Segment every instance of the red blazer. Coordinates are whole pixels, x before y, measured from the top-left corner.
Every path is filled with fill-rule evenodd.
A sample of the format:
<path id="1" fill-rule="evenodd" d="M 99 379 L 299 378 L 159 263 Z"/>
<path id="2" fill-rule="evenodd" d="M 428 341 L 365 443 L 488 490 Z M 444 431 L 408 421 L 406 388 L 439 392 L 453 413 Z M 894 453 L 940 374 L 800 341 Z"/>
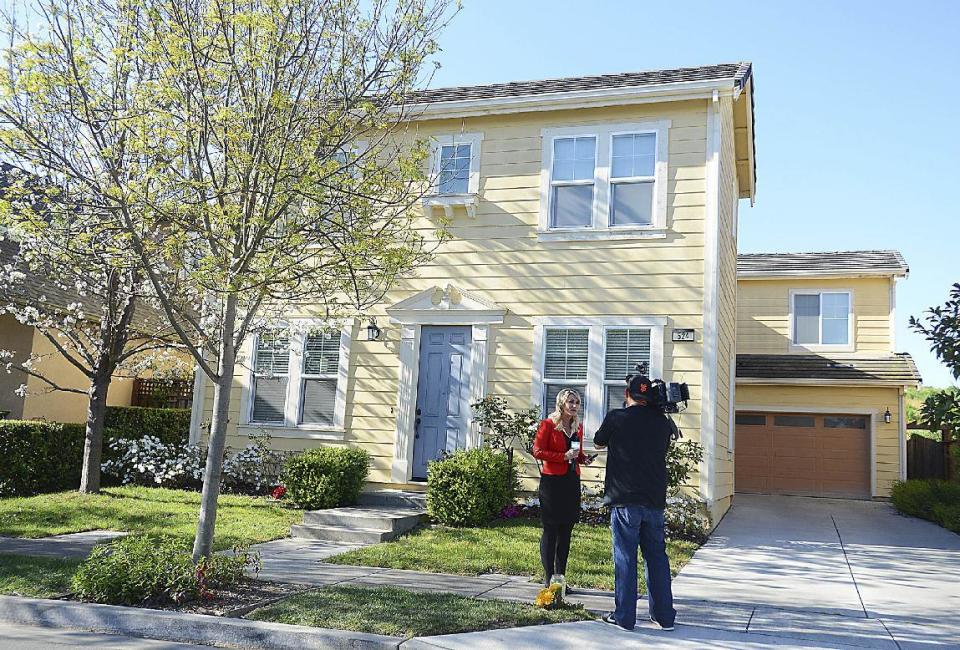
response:
<path id="1" fill-rule="evenodd" d="M 570 464 L 563 458 L 567 450 L 566 434 L 555 425 L 553 421 L 548 418 L 541 421 L 535 439 L 533 447 L 533 456 L 543 462 L 542 473 L 546 475 L 563 475 L 567 473 Z M 581 423 L 576 434 L 581 443 L 581 447 L 576 466 L 576 473 L 580 475 L 580 465 L 586 461 L 586 457 L 583 451 L 583 427 Z"/>

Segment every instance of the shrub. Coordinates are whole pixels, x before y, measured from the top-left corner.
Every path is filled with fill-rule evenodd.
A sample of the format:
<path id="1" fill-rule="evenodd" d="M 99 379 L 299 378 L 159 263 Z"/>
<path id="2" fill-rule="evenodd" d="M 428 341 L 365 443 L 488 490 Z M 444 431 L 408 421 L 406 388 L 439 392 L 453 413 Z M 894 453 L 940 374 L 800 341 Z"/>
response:
<path id="1" fill-rule="evenodd" d="M 157 408 L 123 406 L 110 406 L 106 408 L 105 427 L 110 437 L 136 439 L 148 436 L 158 438 L 162 443 L 186 445 L 189 437 L 191 414 L 190 409 Z"/>
<path id="2" fill-rule="evenodd" d="M 270 449 L 269 444 L 270 437 L 266 435 L 251 436 L 252 442 L 239 452 L 225 459 L 222 470 L 222 483 L 225 489 L 242 494 L 261 495 L 267 494 L 279 481 L 279 473 L 285 457 L 284 453 Z"/>
<path id="3" fill-rule="evenodd" d="M 209 596 L 209 589 L 233 585 L 242 579 L 245 568 L 249 565 L 257 566 L 260 559 L 245 548 L 237 548 L 232 556 L 216 555 L 204 559 L 197 565 L 193 564 L 190 549 L 183 541 L 164 537 L 130 536 L 109 544 L 95 547 L 91 554 L 79 567 L 72 581 L 73 590 L 81 600 L 124 605 L 181 603 Z"/>
<path id="4" fill-rule="evenodd" d="M 0 421 L 0 496 L 26 496 L 41 493 L 77 489 L 80 479 L 85 433 L 85 425 L 43 422 L 39 421 L 12 421 Z"/>
<path id="5" fill-rule="evenodd" d="M 892 502 L 898 511 L 904 514 L 929 520 L 960 534 L 960 483 L 933 479 L 915 479 L 895 482 L 891 495 Z"/>
<path id="6" fill-rule="evenodd" d="M 294 456 L 287 460 L 280 479 L 287 489 L 287 496 L 302 508 L 319 509 L 355 504 L 362 487 L 366 481 L 369 468 L 370 458 L 366 451 L 360 449 L 342 447 L 314 449 Z"/>
<path id="7" fill-rule="evenodd" d="M 439 523 L 450 526 L 479 526 L 495 518 L 505 507 L 513 502 L 518 486 L 517 472 L 506 455 L 484 447 L 475 449 L 457 451 L 441 460 L 430 463 L 428 471 L 428 483 L 427 506 L 430 516 Z"/>
<path id="8" fill-rule="evenodd" d="M 108 445 L 112 459 L 103 463 L 102 468 L 104 475 L 115 480 L 124 485 L 132 484 L 153 487 L 192 489 L 198 489 L 202 483 L 206 454 L 205 448 L 197 445 L 165 444 L 154 436 L 146 436 L 141 439 L 123 439 L 111 440 Z"/>
<path id="9" fill-rule="evenodd" d="M 710 529 L 710 519 L 706 514 L 703 502 L 681 493 L 668 496 L 664 513 L 666 536 L 671 539 L 686 540 L 701 543 L 706 542 Z"/>

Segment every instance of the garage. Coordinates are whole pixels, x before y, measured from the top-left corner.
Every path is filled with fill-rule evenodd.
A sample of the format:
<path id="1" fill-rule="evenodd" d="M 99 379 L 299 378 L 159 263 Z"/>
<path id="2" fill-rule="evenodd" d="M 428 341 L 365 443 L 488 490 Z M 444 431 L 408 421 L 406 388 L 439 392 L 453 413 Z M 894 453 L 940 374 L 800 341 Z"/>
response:
<path id="1" fill-rule="evenodd" d="M 763 412 L 736 411 L 735 487 L 737 492 L 853 498 L 871 498 L 871 418 L 865 415 Z"/>

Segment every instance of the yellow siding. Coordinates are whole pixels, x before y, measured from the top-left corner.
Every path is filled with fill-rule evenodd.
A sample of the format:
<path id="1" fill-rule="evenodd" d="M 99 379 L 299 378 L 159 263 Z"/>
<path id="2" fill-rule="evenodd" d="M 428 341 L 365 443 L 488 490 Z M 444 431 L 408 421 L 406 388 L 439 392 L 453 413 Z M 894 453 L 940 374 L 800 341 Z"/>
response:
<path id="1" fill-rule="evenodd" d="M 664 347 L 665 377 L 688 382 L 696 399 L 680 421 L 687 437 L 699 439 L 700 389 L 702 342 L 672 345 L 669 332 L 673 327 L 703 329 L 706 101 L 692 101 L 658 105 L 537 113 L 419 123 L 418 135 L 482 131 L 479 204 L 475 219 L 468 218 L 459 207 L 449 228 L 451 236 L 429 264 L 419 269 L 415 277 L 399 283 L 371 313 L 383 327 L 383 340 L 369 343 L 361 336 L 352 342 L 346 410 L 346 443 L 363 447 L 373 455 L 371 481 L 389 484 L 396 431 L 399 328 L 388 323 L 384 308 L 426 289 L 451 283 L 506 308 L 504 324 L 490 328 L 487 393 L 506 396 L 514 409 L 529 406 L 533 357 L 533 318 L 541 316 L 667 316 Z M 667 227 L 666 239 L 570 243 L 537 241 L 540 187 L 541 129 L 594 123 L 649 120 L 670 118 Z M 247 441 L 237 431 L 241 391 L 234 392 L 228 446 L 241 448 Z M 289 450 L 324 445 L 319 441 L 276 438 L 275 445 Z M 439 223 L 422 217 L 415 226 L 429 234 Z M 204 420 L 209 422 L 213 390 L 206 385 Z M 597 480 L 599 469 L 587 469 L 586 480 Z M 528 479 L 535 475 L 535 465 L 527 463 Z"/>
<path id="2" fill-rule="evenodd" d="M 761 280 L 741 278 L 738 282 L 737 323 L 737 336 L 738 348 L 741 353 L 772 354 L 785 354 L 791 352 L 789 336 L 790 290 L 851 290 L 853 294 L 854 337 L 855 352 L 867 354 L 888 354 L 893 351 L 890 335 L 890 280 L 886 278 L 853 278 L 821 280 L 796 278 Z"/>
<path id="3" fill-rule="evenodd" d="M 736 218 L 739 193 L 735 153 L 733 103 L 730 98 L 722 97 L 718 103 L 720 132 L 718 250 L 718 297 L 717 384 L 715 422 L 714 508 L 712 513 L 715 522 L 729 506 L 734 489 L 733 480 L 733 458 L 730 442 L 730 405 L 735 386 L 730 385 L 731 365 L 735 364 L 736 342 L 736 319 L 737 291 L 736 268 L 737 245 Z M 739 101 L 743 102 L 748 100 L 743 94 Z"/>
<path id="4" fill-rule="evenodd" d="M 900 477 L 899 398 L 899 389 L 895 387 L 860 387 L 774 386 L 742 384 L 737 387 L 736 400 L 737 409 L 783 409 L 796 408 L 800 410 L 814 408 L 821 412 L 828 412 L 835 408 L 837 413 L 854 412 L 874 415 L 875 432 L 873 446 L 875 457 L 876 486 L 874 496 L 889 497 L 893 483 Z M 890 424 L 884 423 L 882 415 L 887 408 L 893 416 Z"/>

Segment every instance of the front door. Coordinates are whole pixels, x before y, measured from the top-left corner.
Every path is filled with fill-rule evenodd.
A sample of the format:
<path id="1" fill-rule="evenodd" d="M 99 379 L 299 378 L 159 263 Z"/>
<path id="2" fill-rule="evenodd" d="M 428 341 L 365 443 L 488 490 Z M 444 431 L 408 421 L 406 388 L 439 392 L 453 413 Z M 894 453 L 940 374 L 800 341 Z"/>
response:
<path id="1" fill-rule="evenodd" d="M 471 326 L 422 326 L 421 334 L 419 372 L 415 426 L 414 457 L 412 476 L 417 479 L 425 479 L 427 475 L 427 463 L 438 458 L 445 449 L 451 451 L 465 446 L 469 407 Z"/>

